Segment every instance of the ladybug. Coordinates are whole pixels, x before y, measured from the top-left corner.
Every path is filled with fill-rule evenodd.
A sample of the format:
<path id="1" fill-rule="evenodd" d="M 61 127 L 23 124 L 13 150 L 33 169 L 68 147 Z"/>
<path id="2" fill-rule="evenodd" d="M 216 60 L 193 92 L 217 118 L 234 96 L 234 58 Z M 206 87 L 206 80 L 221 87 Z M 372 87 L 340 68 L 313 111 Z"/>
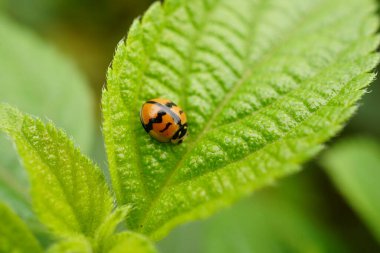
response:
<path id="1" fill-rule="evenodd" d="M 140 118 L 142 125 L 146 132 L 150 134 L 154 138 L 160 142 L 169 142 L 176 143 L 180 144 L 186 138 L 187 134 L 188 127 L 186 115 L 181 108 L 171 101 L 167 99 L 159 98 L 149 100 L 143 104 L 140 113 Z"/>

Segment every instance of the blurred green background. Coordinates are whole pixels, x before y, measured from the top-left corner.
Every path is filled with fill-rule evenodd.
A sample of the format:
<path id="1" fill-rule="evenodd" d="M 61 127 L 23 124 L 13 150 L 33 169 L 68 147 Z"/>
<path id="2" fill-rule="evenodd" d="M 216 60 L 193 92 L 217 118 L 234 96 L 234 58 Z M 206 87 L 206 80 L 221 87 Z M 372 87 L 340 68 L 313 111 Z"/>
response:
<path id="1" fill-rule="evenodd" d="M 100 94 L 105 81 L 105 73 L 112 59 L 116 43 L 125 36 L 133 19 L 142 14 L 153 1 L 148 0 L 0 0 L 0 100 L 16 105 L 25 111 L 43 117 L 47 116 L 72 135 L 84 151 L 106 169 L 106 161 L 100 128 Z M 337 165 L 322 153 L 318 158 L 306 165 L 304 170 L 299 174 L 280 181 L 207 220 L 190 223 L 176 229 L 157 246 L 163 252 L 366 252 L 380 252 L 380 240 L 370 223 L 375 223 L 374 218 L 368 220 L 366 214 L 354 205 L 359 201 L 349 199 L 344 190 L 352 186 L 334 180 L 334 176 L 322 168 Z M 48 243 L 44 229 L 40 228 L 30 209 L 26 176 L 17 159 L 10 143 L 1 134 L 0 139 L 1 160 L 0 165 L 0 199 L 13 207 L 28 223 L 43 242 Z M 380 141 L 380 87 L 376 81 L 369 89 L 358 112 L 340 135 L 326 145 L 333 146 L 335 142 L 355 136 L 366 136 L 375 147 Z M 343 154 L 340 166 L 344 168 L 351 161 Z M 372 202 L 380 203 L 380 194 L 378 190 Z M 380 170 L 380 163 L 368 166 Z M 372 157 L 380 156 L 377 149 Z M 376 185 L 368 191 L 376 192 Z M 359 159 L 368 160 L 366 156 Z"/>

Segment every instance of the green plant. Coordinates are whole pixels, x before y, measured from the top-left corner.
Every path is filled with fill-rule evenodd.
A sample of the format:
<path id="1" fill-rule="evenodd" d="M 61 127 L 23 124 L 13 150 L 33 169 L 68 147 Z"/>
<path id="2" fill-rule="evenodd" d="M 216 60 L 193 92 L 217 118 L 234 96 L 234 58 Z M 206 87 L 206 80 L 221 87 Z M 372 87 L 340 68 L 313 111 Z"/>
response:
<path id="1" fill-rule="evenodd" d="M 164 4 L 154 3 L 141 20 L 134 21 L 126 40 L 119 43 L 113 62 L 107 73 L 107 86 L 103 93 L 104 134 L 112 183 L 112 191 L 99 168 L 79 151 L 65 134 L 50 123 L 46 124 L 7 105 L 0 105 L 0 129 L 12 137 L 30 177 L 33 207 L 39 219 L 58 241 L 48 249 L 52 252 L 76 251 L 81 252 L 125 252 L 126 247 L 133 252 L 150 252 L 154 250 L 146 237 L 155 240 L 162 238 L 176 225 L 207 216 L 258 188 L 269 184 L 276 179 L 298 171 L 301 164 L 322 149 L 323 143 L 335 135 L 356 109 L 356 103 L 375 76 L 371 72 L 378 62 L 378 55 L 373 52 L 379 44 L 379 37 L 374 34 L 379 25 L 374 12 L 376 5 L 372 0 L 269 1 L 240 0 L 236 1 L 222 0 L 167 0 Z M 154 97 L 165 97 L 177 102 L 188 113 L 190 137 L 181 145 L 177 146 L 155 142 L 144 131 L 139 122 L 139 109 L 144 101 Z M 0 234 L 9 235 L 0 227 Z M 9 236 L 9 242 L 16 240 Z"/>
<path id="2" fill-rule="evenodd" d="M 0 44 L 0 101 L 8 103 L 32 114 L 53 120 L 57 126 L 64 128 L 66 132 L 74 138 L 81 147 L 82 151 L 88 154 L 91 150 L 95 125 L 92 96 L 84 77 L 73 65 L 70 61 L 50 45 L 39 39 L 29 31 L 16 24 L 0 11 L 0 36 L 3 40 Z M 35 231 L 40 230 L 38 233 L 44 233 L 31 209 L 30 198 L 28 192 L 29 186 L 26 173 L 20 164 L 19 159 L 11 143 L 1 131 L 0 133 L 0 199 L 15 210 Z"/>

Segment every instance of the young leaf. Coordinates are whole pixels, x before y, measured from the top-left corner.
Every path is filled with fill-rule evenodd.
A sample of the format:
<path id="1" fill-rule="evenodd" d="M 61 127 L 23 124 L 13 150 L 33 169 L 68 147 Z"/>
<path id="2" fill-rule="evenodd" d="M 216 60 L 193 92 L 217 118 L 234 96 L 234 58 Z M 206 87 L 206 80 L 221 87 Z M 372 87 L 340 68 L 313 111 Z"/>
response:
<path id="1" fill-rule="evenodd" d="M 59 242 L 51 246 L 47 251 L 47 253 L 93 253 L 92 248 L 90 242 L 83 236 L 76 236 L 78 237 L 69 238 L 65 240 Z"/>
<path id="2" fill-rule="evenodd" d="M 156 252 L 154 247 L 150 241 L 143 236 L 136 233 L 126 232 L 114 234 L 116 228 L 119 223 L 124 220 L 131 207 L 122 207 L 117 209 L 107 217 L 103 224 L 101 224 L 95 234 L 94 238 L 90 242 L 85 236 L 79 236 L 68 238 L 57 243 L 48 250 L 49 253 L 69 253 L 73 252 L 82 253 L 89 253 L 93 252 L 104 253 L 152 253 Z"/>
<path id="3" fill-rule="evenodd" d="M 34 253 L 43 252 L 39 244 L 23 221 L 7 207 L 1 203 L 0 204 L 0 252 L 21 252 L 19 253 L 36 252 Z"/>
<path id="4" fill-rule="evenodd" d="M 104 177 L 101 171 L 73 145 L 72 141 L 61 131 L 56 129 L 51 123 L 45 124 L 39 120 L 23 114 L 9 106 L 0 104 L 0 129 L 12 137 L 16 144 L 19 153 L 28 172 L 32 185 L 32 199 L 34 208 L 40 220 L 56 234 L 62 236 L 69 236 L 80 233 L 86 236 L 93 236 L 96 230 L 100 226 L 111 211 L 113 207 L 112 199 Z"/>
<path id="5" fill-rule="evenodd" d="M 130 232 L 124 232 L 115 235 L 110 238 L 106 245 L 106 250 L 102 252 L 115 253 L 155 253 L 157 252 L 152 243 L 148 239 L 141 235 L 136 233 Z"/>
<path id="6" fill-rule="evenodd" d="M 156 2 L 140 21 L 135 21 L 131 28 L 127 39 L 118 45 L 112 66 L 108 72 L 107 87 L 103 95 L 104 133 L 113 184 L 119 204 L 132 204 L 134 208 L 127 220 L 129 227 L 157 239 L 166 234 L 172 227 L 189 220 L 207 216 L 241 196 L 278 178 L 297 171 L 300 164 L 321 149 L 321 144 L 337 133 L 355 110 L 355 104 L 374 77 L 370 72 L 378 63 L 378 56 L 372 52 L 376 49 L 379 39 L 374 34 L 379 24 L 375 15 L 376 5 L 372 0 L 270 0 L 196 0 L 192 1 L 168 0 L 162 5 Z M 139 110 L 144 101 L 157 97 L 164 97 L 172 100 L 181 106 L 187 114 L 190 135 L 182 145 L 177 146 L 155 141 L 146 134 L 139 121 Z"/>
<path id="7" fill-rule="evenodd" d="M 102 252 L 106 250 L 104 248 L 106 243 L 109 239 L 114 233 L 118 225 L 123 221 L 124 221 L 130 209 L 129 205 L 124 207 L 121 207 L 117 208 L 114 212 L 109 215 L 104 222 L 97 230 L 95 234 L 94 240 L 94 244 L 95 252 Z"/>
<path id="8" fill-rule="evenodd" d="M 372 230 L 374 234 L 380 242 L 380 190 L 378 181 L 380 177 L 380 145 L 371 139 L 363 138 L 353 138 L 339 143 L 325 154 L 322 161 L 326 170 L 336 185 L 343 195 L 363 219 Z"/>

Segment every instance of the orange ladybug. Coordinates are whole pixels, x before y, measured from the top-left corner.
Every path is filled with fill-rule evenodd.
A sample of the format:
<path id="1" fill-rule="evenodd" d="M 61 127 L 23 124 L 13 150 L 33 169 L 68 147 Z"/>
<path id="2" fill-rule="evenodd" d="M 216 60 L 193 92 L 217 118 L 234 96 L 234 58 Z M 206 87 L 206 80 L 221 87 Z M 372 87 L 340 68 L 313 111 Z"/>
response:
<path id="1" fill-rule="evenodd" d="M 181 144 L 187 135 L 188 127 L 186 115 L 181 108 L 171 101 L 167 99 L 159 98 L 149 100 L 143 104 L 140 113 L 140 118 L 142 125 L 147 133 L 149 133 L 152 137 L 161 142 L 169 142 Z"/>

